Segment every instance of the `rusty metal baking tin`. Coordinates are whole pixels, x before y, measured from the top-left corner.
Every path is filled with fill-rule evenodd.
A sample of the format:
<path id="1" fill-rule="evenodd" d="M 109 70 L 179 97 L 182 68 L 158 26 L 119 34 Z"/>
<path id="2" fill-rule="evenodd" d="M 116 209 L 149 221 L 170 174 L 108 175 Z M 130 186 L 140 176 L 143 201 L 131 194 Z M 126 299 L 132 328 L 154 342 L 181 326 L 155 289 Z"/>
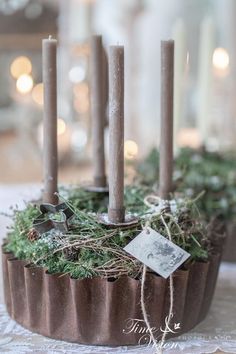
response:
<path id="1" fill-rule="evenodd" d="M 24 327 L 34 332 L 56 339 L 85 344 L 117 346 L 122 345 L 134 345 L 139 342 L 140 334 L 136 333 L 124 334 L 125 322 L 128 318 L 143 319 L 140 304 L 140 281 L 124 276 L 115 281 L 110 281 L 100 278 L 84 279 L 80 280 L 72 279 L 69 275 L 55 274 L 48 274 L 46 269 L 29 264 L 25 261 L 16 259 L 13 254 L 2 252 L 5 300 L 8 312 L 11 317 Z M 181 330 L 178 335 L 191 329 L 205 317 L 209 309 L 214 291 L 220 260 L 220 255 L 216 255 L 207 263 L 196 262 L 187 270 L 177 270 L 174 274 L 174 316 L 171 323 L 181 323 Z M 169 281 L 153 273 L 147 273 L 145 292 L 146 306 L 152 328 L 164 327 L 164 320 L 169 308 Z"/>

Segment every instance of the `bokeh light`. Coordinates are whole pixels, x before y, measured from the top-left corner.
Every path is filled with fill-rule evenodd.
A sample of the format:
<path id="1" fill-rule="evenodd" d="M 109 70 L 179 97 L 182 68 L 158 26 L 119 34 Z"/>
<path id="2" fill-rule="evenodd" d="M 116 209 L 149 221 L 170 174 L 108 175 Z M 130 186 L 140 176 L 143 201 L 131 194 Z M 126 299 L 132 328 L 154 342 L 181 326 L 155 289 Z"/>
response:
<path id="1" fill-rule="evenodd" d="M 66 124 L 64 120 L 60 118 L 58 118 L 57 125 L 57 132 L 58 136 L 59 136 L 65 133 L 66 129 Z"/>
<path id="2" fill-rule="evenodd" d="M 76 98 L 84 100 L 82 99 L 84 99 L 88 97 L 89 91 L 88 84 L 86 83 L 81 83 L 74 85 L 73 90 L 73 92 Z"/>
<path id="3" fill-rule="evenodd" d="M 129 160 L 131 160 L 137 157 L 138 153 L 138 146 L 136 142 L 131 140 L 126 140 L 124 146 L 124 157 Z"/>
<path id="4" fill-rule="evenodd" d="M 42 4 L 35 2 L 30 2 L 26 8 L 25 7 L 24 13 L 26 18 L 32 20 L 36 19 L 36 18 L 40 17 L 43 11 L 43 4 Z"/>
<path id="5" fill-rule="evenodd" d="M 84 67 L 80 66 L 75 66 L 71 68 L 69 72 L 69 80 L 73 83 L 77 83 L 81 82 L 85 79 L 86 75 L 86 71 Z"/>
<path id="6" fill-rule="evenodd" d="M 25 56 L 21 56 L 16 58 L 15 59 L 12 63 L 10 68 L 11 76 L 12 74 L 13 78 L 18 79 L 21 75 L 26 74 L 30 74 L 32 70 L 32 66 L 31 62 L 29 58 Z"/>
<path id="7" fill-rule="evenodd" d="M 183 128 L 178 132 L 177 141 L 177 145 L 180 147 L 189 147 L 195 149 L 199 148 L 201 145 L 201 139 L 199 131 L 195 128 Z"/>
<path id="8" fill-rule="evenodd" d="M 26 94 L 30 92 L 32 90 L 33 86 L 33 80 L 32 76 L 27 74 L 23 74 L 17 79 L 16 84 L 17 91 L 22 94 Z"/>
<path id="9" fill-rule="evenodd" d="M 78 99 L 74 99 L 74 108 L 76 111 L 77 112 L 81 114 L 85 114 L 89 109 L 89 100 L 88 98 L 84 98 L 83 100 Z"/>
<path id="10" fill-rule="evenodd" d="M 85 147 L 87 143 L 88 138 L 85 129 L 79 126 L 78 127 L 74 127 L 73 131 L 71 135 L 71 147 L 74 152 L 78 152 L 82 151 Z"/>
<path id="11" fill-rule="evenodd" d="M 214 51 L 213 56 L 213 60 L 212 58 L 213 64 L 213 65 L 216 69 L 225 70 L 228 68 L 229 64 L 229 56 L 227 51 L 223 48 L 216 48 Z"/>
<path id="12" fill-rule="evenodd" d="M 43 105 L 43 83 L 40 83 L 36 85 L 35 86 L 32 91 L 32 98 L 35 103 L 41 106 Z"/>

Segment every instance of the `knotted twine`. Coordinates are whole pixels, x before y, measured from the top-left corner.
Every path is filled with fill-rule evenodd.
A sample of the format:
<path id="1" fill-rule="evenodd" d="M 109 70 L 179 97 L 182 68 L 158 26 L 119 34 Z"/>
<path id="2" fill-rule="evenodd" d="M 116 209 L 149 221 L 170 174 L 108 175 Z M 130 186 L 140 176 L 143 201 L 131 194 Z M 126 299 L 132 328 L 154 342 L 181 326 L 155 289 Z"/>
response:
<path id="1" fill-rule="evenodd" d="M 148 330 L 155 349 L 157 354 L 162 354 L 163 352 L 162 348 L 165 342 L 167 331 L 169 327 L 173 312 L 174 294 L 173 277 L 172 273 L 169 278 L 170 298 L 169 313 L 168 311 L 167 321 L 165 321 L 165 328 L 163 334 L 161 338 L 160 345 L 154 336 L 152 330 L 147 314 L 144 296 L 144 290 L 146 277 L 147 267 L 146 265 L 143 265 L 143 269 L 141 281 L 141 308 L 144 320 Z M 145 197 L 144 202 L 148 207 L 152 208 L 155 212 L 151 214 L 151 216 L 146 222 L 144 228 L 148 235 L 148 226 L 150 226 L 150 218 L 154 215 L 160 215 L 161 220 L 166 230 L 169 240 L 172 241 L 171 233 L 169 228 L 164 219 L 162 212 L 166 207 L 166 203 L 169 202 L 161 199 L 157 196 L 152 195 Z M 157 206 L 147 200 L 151 197 L 153 201 L 156 201 L 160 204 Z"/>

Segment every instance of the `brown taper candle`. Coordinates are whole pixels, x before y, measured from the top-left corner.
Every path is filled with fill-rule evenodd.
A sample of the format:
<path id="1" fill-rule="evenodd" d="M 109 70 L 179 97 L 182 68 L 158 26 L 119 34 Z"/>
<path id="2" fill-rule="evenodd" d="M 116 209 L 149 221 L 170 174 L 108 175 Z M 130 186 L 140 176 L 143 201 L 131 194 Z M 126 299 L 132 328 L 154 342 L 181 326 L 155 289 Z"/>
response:
<path id="1" fill-rule="evenodd" d="M 124 46 L 111 46 L 109 49 L 109 200 L 108 217 L 110 222 L 115 223 L 122 223 L 125 219 L 124 196 Z"/>
<path id="2" fill-rule="evenodd" d="M 160 153 L 159 185 L 159 194 L 162 199 L 169 199 L 172 188 L 173 160 L 173 94 L 174 72 L 174 43 L 173 39 L 168 41 L 162 41 L 161 44 L 161 120 Z"/>
<path id="3" fill-rule="evenodd" d="M 94 186 L 97 187 L 105 187 L 106 185 L 105 165 L 104 142 L 104 131 L 106 110 L 106 106 L 104 98 L 104 64 L 104 56 L 102 42 L 102 37 L 98 35 L 94 35 L 91 40 L 91 97 L 92 119 L 92 125 L 93 159 L 93 164 Z"/>
<path id="4" fill-rule="evenodd" d="M 57 75 L 56 71 L 57 67 L 56 61 L 57 41 L 49 36 L 49 39 L 44 39 L 42 43 L 42 51 L 43 55 L 42 59 L 43 67 L 44 102 L 43 142 L 43 175 L 44 181 L 43 202 L 45 203 L 58 204 L 58 198 L 55 194 L 57 191 L 57 173 L 58 168 L 57 151 Z"/>

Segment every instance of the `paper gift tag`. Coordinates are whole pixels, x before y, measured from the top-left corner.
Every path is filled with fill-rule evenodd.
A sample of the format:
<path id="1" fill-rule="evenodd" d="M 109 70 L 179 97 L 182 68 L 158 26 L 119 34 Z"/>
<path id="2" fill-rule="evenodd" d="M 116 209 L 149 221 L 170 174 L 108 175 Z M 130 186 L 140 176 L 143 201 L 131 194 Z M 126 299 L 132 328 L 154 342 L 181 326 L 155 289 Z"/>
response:
<path id="1" fill-rule="evenodd" d="M 144 230 L 133 239 L 124 249 L 127 252 L 132 255 L 154 271 L 162 276 L 162 277 L 167 278 L 183 263 L 190 257 L 190 254 L 151 228 L 146 228 L 148 229 Z"/>

